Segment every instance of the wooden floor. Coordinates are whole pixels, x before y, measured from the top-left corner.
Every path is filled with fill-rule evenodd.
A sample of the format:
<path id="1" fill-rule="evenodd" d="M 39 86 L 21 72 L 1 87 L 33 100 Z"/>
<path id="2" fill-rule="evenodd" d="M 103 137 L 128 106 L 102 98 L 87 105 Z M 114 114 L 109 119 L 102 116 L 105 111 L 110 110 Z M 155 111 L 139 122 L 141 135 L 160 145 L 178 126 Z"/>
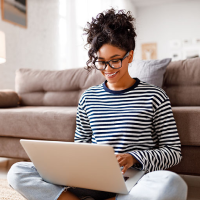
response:
<path id="1" fill-rule="evenodd" d="M 200 176 L 193 176 L 185 175 L 181 175 L 181 177 L 185 180 L 187 184 L 189 189 L 188 192 L 188 196 L 187 200 L 200 200 Z M 2 178 L 6 179 L 7 173 L 11 166 L 16 162 L 22 161 L 18 159 L 14 159 L 0 158 L 0 178 Z"/>

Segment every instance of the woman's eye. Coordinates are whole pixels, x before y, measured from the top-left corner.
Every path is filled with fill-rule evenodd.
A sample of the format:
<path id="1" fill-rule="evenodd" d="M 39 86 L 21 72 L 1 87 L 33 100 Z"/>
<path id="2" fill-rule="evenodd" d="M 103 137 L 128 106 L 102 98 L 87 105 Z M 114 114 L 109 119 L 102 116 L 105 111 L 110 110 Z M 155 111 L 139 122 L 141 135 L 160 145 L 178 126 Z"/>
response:
<path id="1" fill-rule="evenodd" d="M 101 65 L 105 65 L 105 62 L 101 61 L 103 62 L 99 61 L 101 62 L 97 62 Z"/>
<path id="2" fill-rule="evenodd" d="M 102 66 L 106 65 L 105 64 L 105 62 L 103 61 L 97 61 L 96 60 L 95 65 Z"/>
<path id="3" fill-rule="evenodd" d="M 119 60 L 113 60 L 111 61 L 113 64 L 118 63 L 121 61 Z"/>

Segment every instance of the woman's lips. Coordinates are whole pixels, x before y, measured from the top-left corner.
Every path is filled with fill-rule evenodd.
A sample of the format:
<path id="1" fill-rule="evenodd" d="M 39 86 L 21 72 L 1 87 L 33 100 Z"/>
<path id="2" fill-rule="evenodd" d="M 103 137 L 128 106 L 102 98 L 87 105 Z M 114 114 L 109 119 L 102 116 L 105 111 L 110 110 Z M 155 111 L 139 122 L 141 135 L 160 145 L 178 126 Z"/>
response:
<path id="1" fill-rule="evenodd" d="M 111 73 L 104 73 L 107 78 L 113 78 L 117 75 L 118 71 L 117 72 Z"/>

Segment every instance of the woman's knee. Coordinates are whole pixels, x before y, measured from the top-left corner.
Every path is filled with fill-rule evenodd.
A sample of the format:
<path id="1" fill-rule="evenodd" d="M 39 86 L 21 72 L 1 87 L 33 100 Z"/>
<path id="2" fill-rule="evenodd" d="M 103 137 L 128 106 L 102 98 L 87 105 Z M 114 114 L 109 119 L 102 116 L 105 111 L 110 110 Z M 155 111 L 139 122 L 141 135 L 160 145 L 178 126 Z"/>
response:
<path id="1" fill-rule="evenodd" d="M 187 198 L 188 191 L 188 187 L 185 181 L 177 174 L 173 172 L 169 172 L 169 175 L 170 179 L 169 184 L 171 185 L 170 189 L 171 188 L 175 194 L 175 196 L 177 195 L 176 199 L 179 200 L 186 200 Z"/>
<path id="2" fill-rule="evenodd" d="M 132 194 L 133 199 L 143 199 L 164 200 L 186 200 L 187 198 L 187 185 L 183 179 L 177 174 L 173 172 L 164 170 L 162 171 L 157 171 L 151 172 L 143 176 L 140 180 L 136 186 L 134 186 L 130 193 L 131 196 Z M 145 193 L 141 192 L 145 190 Z"/>
<path id="3" fill-rule="evenodd" d="M 160 171 L 161 175 L 162 173 L 166 179 L 166 185 L 171 187 L 174 186 L 172 187 L 177 187 L 181 189 L 181 188 L 187 190 L 188 186 L 187 188 L 187 185 L 183 179 L 177 174 L 173 172 L 169 171 L 165 170 L 167 171 Z"/>
<path id="4" fill-rule="evenodd" d="M 172 199 L 181 200 L 185 200 L 187 199 L 187 195 L 188 187 L 184 180 L 177 174 L 173 172 L 163 170 L 165 171 L 160 171 L 154 172 L 154 175 L 162 177 L 161 178 L 161 186 L 163 183 L 163 186 L 161 188 L 162 191 L 159 196 L 160 196 L 159 199 L 172 200 Z"/>
<path id="5" fill-rule="evenodd" d="M 14 188 L 14 189 L 18 189 L 23 181 L 23 178 L 25 178 L 28 171 L 29 172 L 30 172 L 34 170 L 33 167 L 34 167 L 32 163 L 30 162 L 20 162 L 13 164 L 8 172 L 7 176 L 7 180 L 10 186 Z"/>

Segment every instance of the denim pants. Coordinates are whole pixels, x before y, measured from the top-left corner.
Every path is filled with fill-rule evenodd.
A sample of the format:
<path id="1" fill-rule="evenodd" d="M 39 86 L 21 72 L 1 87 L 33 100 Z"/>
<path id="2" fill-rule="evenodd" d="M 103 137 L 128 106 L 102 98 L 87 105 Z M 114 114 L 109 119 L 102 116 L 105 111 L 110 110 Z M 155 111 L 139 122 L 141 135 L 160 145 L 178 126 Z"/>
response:
<path id="1" fill-rule="evenodd" d="M 42 179 L 34 166 L 32 162 L 18 162 L 13 165 L 9 171 L 7 175 L 7 179 L 10 186 L 17 191 L 28 200 L 57 200 L 63 191 L 68 190 L 74 194 L 81 199 L 86 199 L 88 198 L 97 200 L 106 199 L 113 197 L 118 200 L 187 200 L 187 186 L 183 179 L 176 173 L 164 170 L 160 171 L 151 172 L 144 175 L 132 189 L 129 193 L 125 195 L 91 190 L 86 189 L 74 188 L 52 184 L 47 182 Z"/>

